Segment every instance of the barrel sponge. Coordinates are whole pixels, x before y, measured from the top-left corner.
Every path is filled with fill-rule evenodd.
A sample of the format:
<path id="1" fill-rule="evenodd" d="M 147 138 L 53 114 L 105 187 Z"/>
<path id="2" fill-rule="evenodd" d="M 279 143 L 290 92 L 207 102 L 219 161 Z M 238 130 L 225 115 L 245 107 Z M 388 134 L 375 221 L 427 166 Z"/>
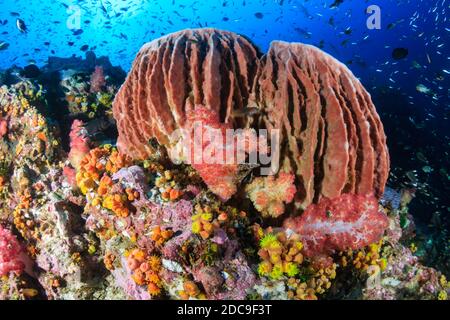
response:
<path id="1" fill-rule="evenodd" d="M 323 198 L 334 198 L 342 194 L 374 194 L 377 198 L 382 195 L 389 171 L 389 157 L 383 127 L 370 96 L 359 81 L 346 66 L 317 48 L 299 43 L 273 42 L 265 56 L 246 38 L 230 32 L 211 29 L 190 29 L 174 33 L 146 44 L 137 55 L 126 81 L 115 98 L 113 109 L 119 132 L 118 145 L 120 151 L 136 159 L 144 159 L 151 155 L 152 149 L 149 140 L 153 138 L 168 148 L 172 147 L 171 135 L 175 130 L 186 126 L 190 115 L 195 111 L 195 106 L 202 105 L 219 115 L 220 121 L 234 128 L 278 129 L 281 135 L 280 160 L 283 172 L 294 173 L 296 190 L 294 201 L 297 208 L 305 208 Z"/>

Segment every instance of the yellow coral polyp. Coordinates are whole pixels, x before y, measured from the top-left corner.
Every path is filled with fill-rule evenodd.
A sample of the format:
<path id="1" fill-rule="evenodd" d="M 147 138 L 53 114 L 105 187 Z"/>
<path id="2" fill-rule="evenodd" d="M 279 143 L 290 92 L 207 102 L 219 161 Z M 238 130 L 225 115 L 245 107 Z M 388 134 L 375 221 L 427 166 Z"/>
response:
<path id="1" fill-rule="evenodd" d="M 266 235 L 260 240 L 260 246 L 263 248 L 268 248 L 273 242 L 277 242 L 277 238 L 274 234 L 270 233 Z"/>
<path id="2" fill-rule="evenodd" d="M 202 230 L 202 226 L 200 221 L 194 221 L 192 224 L 192 231 L 194 234 L 198 234 Z"/>
<path id="3" fill-rule="evenodd" d="M 208 213 L 203 212 L 202 210 L 197 210 L 201 212 L 196 214 L 190 218 L 193 220 L 191 229 L 194 234 L 198 234 L 199 235 L 205 240 L 210 237 L 214 230 L 214 226 L 211 222 L 213 219 L 213 214 L 208 212 Z"/>
<path id="4" fill-rule="evenodd" d="M 284 271 L 289 277 L 293 277 L 297 275 L 299 272 L 298 266 L 294 263 L 290 262 L 286 263 L 285 263 L 284 267 Z"/>
<path id="5" fill-rule="evenodd" d="M 271 263 L 267 261 L 262 261 L 258 266 L 258 274 L 261 276 L 268 276 L 272 270 L 272 265 Z"/>
<path id="6" fill-rule="evenodd" d="M 280 279 L 283 275 L 283 268 L 281 264 L 278 264 L 273 266 L 272 270 L 269 275 L 271 279 L 276 280 Z"/>
<path id="7" fill-rule="evenodd" d="M 350 250 L 346 253 L 347 257 L 343 256 L 341 260 L 343 267 L 347 265 L 349 259 L 351 260 L 354 267 L 359 270 L 368 270 L 370 266 L 379 266 L 382 271 L 386 269 L 387 265 L 387 260 L 381 257 L 381 251 L 383 242 L 381 241 L 371 244 L 367 248 L 357 251 L 356 253 Z"/>
<path id="8" fill-rule="evenodd" d="M 151 255 L 148 261 L 150 265 L 150 267 L 154 270 L 160 270 L 161 266 L 161 261 L 160 257 L 153 255 Z"/>
<path id="9" fill-rule="evenodd" d="M 155 283 L 151 282 L 148 285 L 147 289 L 148 293 L 152 296 L 157 296 L 161 294 L 161 289 Z"/>
<path id="10" fill-rule="evenodd" d="M 122 195 L 118 194 L 109 194 L 109 191 L 114 184 L 109 174 L 116 172 L 123 166 L 131 164 L 131 161 L 126 157 L 119 154 L 116 150 L 109 147 L 102 147 L 91 150 L 81 161 L 80 171 L 76 175 L 76 180 L 81 192 L 85 194 L 92 192 L 98 196 L 92 197 L 92 206 L 102 205 L 105 208 L 112 211 L 119 217 L 127 217 L 130 213 L 130 202 L 138 198 L 138 194 L 133 190 L 127 188 L 126 193 Z"/>
<path id="11" fill-rule="evenodd" d="M 201 219 L 205 221 L 212 221 L 213 216 L 212 213 L 204 213 L 202 214 L 201 215 Z"/>
<path id="12" fill-rule="evenodd" d="M 299 274 L 300 271 L 299 267 L 303 262 L 303 256 L 301 252 L 303 248 L 303 244 L 298 240 L 298 236 L 293 236 L 289 239 L 284 231 L 274 234 L 271 232 L 267 233 L 261 238 L 260 243 L 261 248 L 258 253 L 258 254 L 263 260 L 258 267 L 261 272 L 261 274 L 269 277 L 273 280 L 277 280 L 281 278 L 285 275 L 289 277 L 293 277 Z"/>
<path id="13" fill-rule="evenodd" d="M 438 300 L 447 300 L 448 296 L 446 291 L 445 290 L 441 290 L 438 294 Z"/>

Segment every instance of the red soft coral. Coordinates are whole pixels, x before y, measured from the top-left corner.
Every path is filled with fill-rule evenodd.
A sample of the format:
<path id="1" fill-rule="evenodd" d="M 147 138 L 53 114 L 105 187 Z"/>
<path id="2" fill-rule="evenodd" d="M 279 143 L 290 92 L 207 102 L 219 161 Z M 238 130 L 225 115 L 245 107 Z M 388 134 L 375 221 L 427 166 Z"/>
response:
<path id="1" fill-rule="evenodd" d="M 307 209 L 300 217 L 290 218 L 284 221 L 285 227 L 293 230 L 301 236 L 305 246 L 305 254 L 310 257 L 329 255 L 336 251 L 342 251 L 348 249 L 358 249 L 380 240 L 388 226 L 388 219 L 386 215 L 378 210 L 378 203 L 375 197 L 371 195 L 361 195 L 345 194 L 341 196 L 333 199 L 324 198 L 317 204 L 310 205 Z"/>
<path id="2" fill-rule="evenodd" d="M 296 192 L 296 188 L 294 184 L 295 176 L 296 175 L 282 172 L 275 180 L 275 176 L 261 177 L 255 178 L 252 183 L 246 186 L 246 190 L 256 209 L 264 216 L 278 217 L 284 213 L 285 209 L 285 203 L 290 203 L 293 199 Z"/>
<path id="3" fill-rule="evenodd" d="M 90 90 L 92 93 L 96 93 L 101 91 L 106 84 L 103 67 L 99 66 L 95 66 L 95 70 L 91 76 L 90 81 Z"/>
<path id="4" fill-rule="evenodd" d="M 76 170 L 72 168 L 69 166 L 65 166 L 63 169 L 63 173 L 65 177 L 66 177 L 68 182 L 72 187 L 76 187 Z"/>
<path id="5" fill-rule="evenodd" d="M 83 122 L 80 120 L 75 120 L 72 124 L 70 135 L 70 145 L 69 160 L 72 166 L 76 169 L 78 169 L 82 159 L 88 154 L 90 150 L 89 145 L 89 141 Z"/>
<path id="6" fill-rule="evenodd" d="M 218 113 L 201 105 L 197 105 L 194 111 L 189 115 L 184 134 L 187 134 L 181 142 L 183 149 L 189 148 L 190 150 L 184 153 L 182 157 L 186 161 L 197 171 L 210 190 L 218 196 L 223 201 L 228 200 L 237 190 L 239 169 L 239 165 L 244 163 L 248 154 L 258 152 L 267 153 L 269 149 L 264 136 L 258 137 L 255 130 L 247 129 L 234 131 L 231 124 L 221 122 Z M 178 154 L 175 158 L 179 158 Z"/>
<path id="7" fill-rule="evenodd" d="M 19 274 L 24 270 L 25 264 L 21 256 L 22 252 L 22 248 L 16 237 L 11 233 L 8 229 L 4 228 L 0 225 L 0 277 L 5 276 L 12 272 Z"/>
<path id="8" fill-rule="evenodd" d="M 195 110 L 189 118 L 188 127 L 190 131 L 191 139 L 191 147 L 190 162 L 192 166 L 199 174 L 212 192 L 219 196 L 223 201 L 228 200 L 237 190 L 236 184 L 237 184 L 236 178 L 238 171 L 238 165 L 234 162 L 229 164 L 221 163 L 219 159 L 226 159 L 227 146 L 225 145 L 226 129 L 233 129 L 229 124 L 221 123 L 217 113 L 202 106 L 197 106 Z M 214 135 L 219 132 L 222 135 Z"/>
<path id="9" fill-rule="evenodd" d="M 7 120 L 0 118 L 0 138 L 1 138 L 7 134 L 8 130 L 8 125 Z"/>

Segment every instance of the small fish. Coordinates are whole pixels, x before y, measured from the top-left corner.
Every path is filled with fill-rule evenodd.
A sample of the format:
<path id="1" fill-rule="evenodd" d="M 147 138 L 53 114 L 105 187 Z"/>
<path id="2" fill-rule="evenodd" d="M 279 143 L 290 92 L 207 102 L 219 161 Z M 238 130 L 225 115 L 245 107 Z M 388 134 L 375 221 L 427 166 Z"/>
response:
<path id="1" fill-rule="evenodd" d="M 312 35 L 313 34 L 304 29 L 297 27 L 293 29 L 299 34 L 307 39 L 311 38 Z"/>
<path id="2" fill-rule="evenodd" d="M 417 152 L 416 155 L 417 159 L 418 159 L 423 162 L 427 163 L 428 161 L 424 154 L 421 152 Z"/>
<path id="3" fill-rule="evenodd" d="M 260 12 L 257 12 L 254 14 L 257 19 L 261 19 L 265 16 Z"/>
<path id="4" fill-rule="evenodd" d="M 233 116 L 237 118 L 249 116 L 252 116 L 260 113 L 260 109 L 259 109 L 255 107 L 246 107 L 240 110 L 236 110 L 233 112 Z"/>
<path id="5" fill-rule="evenodd" d="M 21 33 L 27 33 L 28 31 L 27 27 L 25 23 L 22 19 L 18 18 L 17 17 L 16 24 L 16 25 L 18 29 Z"/>
<path id="6" fill-rule="evenodd" d="M 88 50 L 89 46 L 90 45 L 84 45 L 79 49 L 84 52 Z"/>
<path id="7" fill-rule="evenodd" d="M 431 89 L 427 88 L 425 85 L 421 84 L 420 84 L 416 86 L 416 90 L 419 92 L 426 94 L 430 94 L 431 93 Z"/>
<path id="8" fill-rule="evenodd" d="M 391 23 L 390 22 L 387 26 L 387 29 L 390 30 L 394 29 L 398 24 L 404 22 L 404 19 L 402 19 L 395 22 Z"/>
<path id="9" fill-rule="evenodd" d="M 334 27 L 335 25 L 335 21 L 333 16 L 329 18 L 328 22 L 330 25 Z"/>
<path id="10" fill-rule="evenodd" d="M 336 8 L 345 1 L 343 0 L 335 0 L 330 6 L 329 8 L 332 9 Z"/>
<path id="11" fill-rule="evenodd" d="M 0 51 L 2 51 L 8 49 L 9 45 L 10 44 L 2 41 L 0 43 Z"/>
<path id="12" fill-rule="evenodd" d="M 73 33 L 74 36 L 80 35 L 84 32 L 83 31 L 82 29 L 76 29 L 78 30 L 74 30 Z"/>
<path id="13" fill-rule="evenodd" d="M 407 48 L 395 48 L 392 52 L 392 58 L 396 60 L 400 60 L 405 58 L 407 57 L 409 52 Z"/>
<path id="14" fill-rule="evenodd" d="M 433 172 L 433 168 L 429 166 L 425 166 L 421 169 L 426 173 L 429 173 Z"/>
<path id="15" fill-rule="evenodd" d="M 20 14 L 16 12 L 10 12 L 11 16 L 17 16 L 15 17 L 20 16 Z"/>
<path id="16" fill-rule="evenodd" d="M 417 61 L 413 61 L 413 62 L 412 64 L 413 68 L 417 69 L 421 69 L 422 67 Z"/>
<path id="17" fill-rule="evenodd" d="M 102 117 L 90 121 L 86 124 L 85 129 L 86 129 L 89 136 L 92 137 L 97 135 L 101 133 L 109 128 L 113 125 L 112 121 L 110 120 L 106 117 Z"/>

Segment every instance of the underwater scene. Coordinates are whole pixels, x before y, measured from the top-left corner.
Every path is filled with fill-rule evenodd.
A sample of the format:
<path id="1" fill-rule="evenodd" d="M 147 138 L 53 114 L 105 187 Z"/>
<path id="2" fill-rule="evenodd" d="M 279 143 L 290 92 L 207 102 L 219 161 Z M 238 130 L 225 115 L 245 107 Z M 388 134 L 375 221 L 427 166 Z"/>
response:
<path id="1" fill-rule="evenodd" d="M 450 95 L 450 2 L 446 0 L 145 0 L 0 0 L 0 300 L 448 300 L 450 268 Z"/>

